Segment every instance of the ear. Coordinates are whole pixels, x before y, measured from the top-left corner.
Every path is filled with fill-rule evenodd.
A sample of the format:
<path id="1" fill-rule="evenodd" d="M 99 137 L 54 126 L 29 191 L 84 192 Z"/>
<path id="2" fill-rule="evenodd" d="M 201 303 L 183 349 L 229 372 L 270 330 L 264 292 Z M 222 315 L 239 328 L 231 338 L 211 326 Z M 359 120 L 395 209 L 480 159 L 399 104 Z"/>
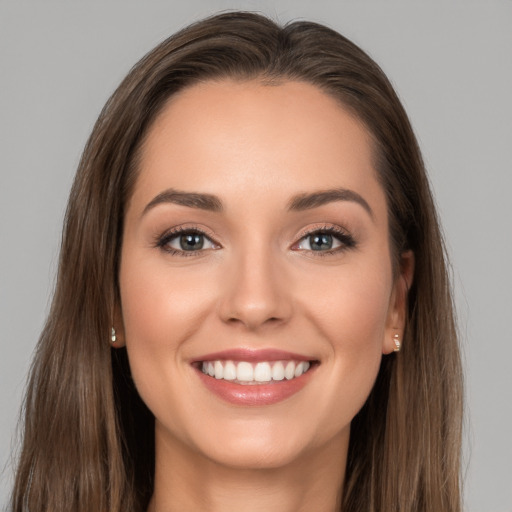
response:
<path id="1" fill-rule="evenodd" d="M 115 331 L 115 341 L 111 341 L 111 347 L 115 348 L 125 347 L 125 339 L 124 324 L 123 320 L 121 307 L 119 303 L 114 307 L 112 326 Z"/>
<path id="2" fill-rule="evenodd" d="M 413 252 L 409 250 L 401 254 L 399 265 L 399 273 L 395 280 L 390 300 L 385 332 L 385 337 L 383 341 L 383 354 L 388 354 L 394 351 L 396 347 L 395 342 L 395 338 L 402 344 L 406 320 L 408 292 L 412 284 L 413 280 L 415 260 Z"/>

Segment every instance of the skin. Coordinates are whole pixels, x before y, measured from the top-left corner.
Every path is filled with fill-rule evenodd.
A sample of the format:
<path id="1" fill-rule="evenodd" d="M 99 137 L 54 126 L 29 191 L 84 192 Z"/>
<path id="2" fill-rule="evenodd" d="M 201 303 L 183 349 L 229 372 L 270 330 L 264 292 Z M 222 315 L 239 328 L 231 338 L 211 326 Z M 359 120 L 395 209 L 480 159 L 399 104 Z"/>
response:
<path id="1" fill-rule="evenodd" d="M 155 490 L 149 509 L 154 512 L 182 510 L 235 511 L 339 511 L 351 420 L 363 405 L 375 381 L 382 355 L 394 351 L 393 334 L 402 335 L 406 284 L 412 273 L 412 255 L 404 255 L 400 275 L 393 279 L 385 195 L 375 176 L 369 137 L 363 125 L 331 98 L 310 84 L 291 82 L 270 86 L 254 81 L 241 82 L 221 81 L 192 86 L 171 99 L 152 126 L 142 149 L 139 176 L 126 212 L 120 271 L 119 346 L 125 343 L 138 392 L 155 416 L 156 454 Z M 268 406 L 237 406 L 221 400 L 204 387 L 190 361 L 204 354 L 233 348 L 275 348 L 301 354 L 320 361 L 305 388 L 285 400 Z M 297 195 L 336 188 L 350 189 L 365 200 L 372 212 L 354 200 L 339 200 L 301 211 L 289 211 L 290 200 Z M 155 197 L 170 189 L 218 196 L 224 209 L 215 212 L 164 201 L 148 207 Z M 157 245 L 163 234 L 178 226 L 198 229 L 208 234 L 202 251 L 173 254 L 166 249 L 180 248 L 178 238 L 163 248 Z M 330 226 L 353 238 L 353 247 L 334 241 L 340 250 L 333 252 L 312 251 L 307 232 Z"/>

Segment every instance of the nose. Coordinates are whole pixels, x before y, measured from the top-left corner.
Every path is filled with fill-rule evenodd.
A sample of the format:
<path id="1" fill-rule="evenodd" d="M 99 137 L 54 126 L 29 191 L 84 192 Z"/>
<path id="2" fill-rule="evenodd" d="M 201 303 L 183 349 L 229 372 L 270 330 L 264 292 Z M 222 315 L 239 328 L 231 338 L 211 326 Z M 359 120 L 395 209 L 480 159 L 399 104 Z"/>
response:
<path id="1" fill-rule="evenodd" d="M 272 257 L 271 252 L 261 248 L 257 251 L 248 252 L 238 255 L 229 265 L 228 275 L 222 285 L 223 291 L 222 297 L 219 303 L 219 313 L 223 322 L 243 326 L 246 330 L 257 331 L 265 326 L 285 324 L 291 316 L 292 312 L 291 289 L 286 283 L 286 272 Z"/>

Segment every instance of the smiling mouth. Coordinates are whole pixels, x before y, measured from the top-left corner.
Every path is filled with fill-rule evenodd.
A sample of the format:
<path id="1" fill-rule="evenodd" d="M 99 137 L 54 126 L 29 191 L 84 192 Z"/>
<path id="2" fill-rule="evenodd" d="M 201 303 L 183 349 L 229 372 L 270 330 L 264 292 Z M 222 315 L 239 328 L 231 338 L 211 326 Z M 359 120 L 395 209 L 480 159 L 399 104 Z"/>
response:
<path id="1" fill-rule="evenodd" d="M 258 350 L 243 348 L 235 348 L 205 355 L 196 359 L 192 364 L 200 380 L 207 389 L 222 400 L 236 406 L 248 407 L 273 405 L 283 401 L 298 393 L 304 388 L 317 372 L 315 371 L 320 364 L 320 360 L 310 358 L 301 354 L 294 354 L 290 352 L 271 348 Z"/>
<path id="2" fill-rule="evenodd" d="M 262 361 L 256 362 L 223 360 L 219 359 L 200 362 L 197 363 L 197 367 L 204 374 L 218 380 L 228 381 L 236 384 L 249 385 L 267 384 L 272 382 L 289 381 L 298 378 L 310 370 L 312 366 L 319 363 L 315 361 L 284 360 L 280 361 Z"/>

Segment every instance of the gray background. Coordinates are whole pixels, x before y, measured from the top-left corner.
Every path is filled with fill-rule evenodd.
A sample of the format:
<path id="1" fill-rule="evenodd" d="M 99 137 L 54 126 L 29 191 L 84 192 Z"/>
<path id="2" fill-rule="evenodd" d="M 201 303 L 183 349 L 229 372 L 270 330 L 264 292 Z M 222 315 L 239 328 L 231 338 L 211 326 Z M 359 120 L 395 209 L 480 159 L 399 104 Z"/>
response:
<path id="1" fill-rule="evenodd" d="M 6 502 L 12 471 L 9 458 L 26 375 L 35 343 L 46 314 L 54 281 L 62 217 L 69 188 L 83 146 L 102 105 L 129 68 L 150 48 L 180 27 L 220 9 L 237 8 L 264 12 L 283 22 L 293 18 L 305 18 L 329 24 L 359 44 L 379 62 L 393 82 L 408 111 L 423 150 L 440 211 L 453 264 L 453 274 L 467 374 L 467 403 L 465 440 L 466 512 L 512 512 L 512 338 L 511 333 L 512 310 L 512 177 L 512 0 L 448 2 L 385 1 L 199 1 L 119 1 L 78 3 L 73 1 L 0 1 L 0 323 L 1 327 L 0 388 L 0 465 L 6 465 L 0 488 L 0 506 Z"/>

